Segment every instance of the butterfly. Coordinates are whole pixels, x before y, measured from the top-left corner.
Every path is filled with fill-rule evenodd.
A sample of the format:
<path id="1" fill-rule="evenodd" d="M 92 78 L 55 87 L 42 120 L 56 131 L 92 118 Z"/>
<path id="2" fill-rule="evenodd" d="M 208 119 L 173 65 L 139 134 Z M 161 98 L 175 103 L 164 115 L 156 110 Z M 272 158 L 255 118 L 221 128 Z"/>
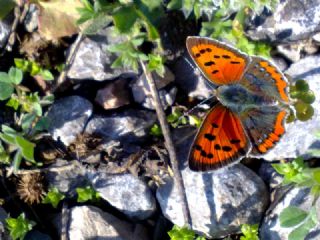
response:
<path id="1" fill-rule="evenodd" d="M 219 41 L 213 39 L 202 37 L 188 37 L 186 43 L 187 49 L 191 57 L 208 81 L 217 87 L 214 92 L 218 102 L 207 114 L 194 140 L 189 153 L 189 166 L 191 170 L 200 171 L 215 170 L 238 161 L 247 156 L 256 156 L 268 152 L 271 148 L 275 146 L 285 132 L 285 121 L 288 114 L 289 99 L 288 92 L 288 81 L 276 66 L 266 59 L 256 56 L 249 56 L 230 46 Z"/>

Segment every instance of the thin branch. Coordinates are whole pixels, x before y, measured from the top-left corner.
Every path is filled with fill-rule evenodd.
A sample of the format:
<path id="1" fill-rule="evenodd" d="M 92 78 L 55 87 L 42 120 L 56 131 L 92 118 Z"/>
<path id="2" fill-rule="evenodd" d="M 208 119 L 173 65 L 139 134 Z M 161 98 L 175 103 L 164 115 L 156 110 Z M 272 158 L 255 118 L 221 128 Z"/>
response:
<path id="1" fill-rule="evenodd" d="M 54 92 L 58 90 L 58 89 L 61 90 L 63 83 L 64 83 L 67 76 L 68 70 L 69 72 L 70 67 L 74 60 L 75 54 L 77 51 L 84 36 L 82 33 L 79 33 L 77 38 L 76 40 L 70 49 L 70 50 L 67 57 L 65 66 L 61 73 L 60 74 L 57 80 L 56 86 L 54 90 Z"/>
<path id="2" fill-rule="evenodd" d="M 181 173 L 179 170 L 179 168 L 176 151 L 172 139 L 170 131 L 163 108 L 158 92 L 155 82 L 151 74 L 147 69 L 143 61 L 141 59 L 140 63 L 150 88 L 154 106 L 159 120 L 163 135 L 165 140 L 165 144 L 168 151 L 172 167 L 174 174 L 175 181 L 177 185 L 178 192 L 182 203 L 182 207 L 184 218 L 190 227 L 192 226 L 192 222 L 190 212 L 188 205 L 185 189 Z"/>

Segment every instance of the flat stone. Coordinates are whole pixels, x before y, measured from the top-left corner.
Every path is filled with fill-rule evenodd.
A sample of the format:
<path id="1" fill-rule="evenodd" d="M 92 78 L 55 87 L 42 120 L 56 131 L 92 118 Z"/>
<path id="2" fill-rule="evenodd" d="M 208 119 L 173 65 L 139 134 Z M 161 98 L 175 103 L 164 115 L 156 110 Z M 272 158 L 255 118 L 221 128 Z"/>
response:
<path id="1" fill-rule="evenodd" d="M 267 17 L 263 24 L 259 26 L 254 26 L 248 33 L 251 38 L 255 40 L 264 40 L 274 42 L 281 42 L 298 41 L 303 39 L 307 39 L 311 37 L 320 30 L 320 0 L 286 0 L 288 1 L 283 1 L 279 4 L 274 12 L 271 16 Z"/>
<path id="2" fill-rule="evenodd" d="M 132 224 L 128 222 L 122 220 L 96 207 L 90 206 L 72 207 L 70 214 L 70 221 L 67 234 L 68 234 L 69 239 L 85 240 L 89 239 L 102 240 L 110 239 L 115 240 L 145 240 L 149 239 L 146 232 L 145 228 L 138 224 Z"/>
<path id="3" fill-rule="evenodd" d="M 117 44 L 125 40 L 118 35 L 116 35 L 112 27 L 110 27 L 100 31 L 98 34 L 85 37 L 80 44 L 75 56 L 74 60 L 68 72 L 68 77 L 74 79 L 80 80 L 85 79 L 92 79 L 98 81 L 108 80 L 112 80 L 121 75 L 125 77 L 126 76 L 131 76 L 136 74 L 132 69 L 128 68 L 112 68 L 111 66 L 113 62 L 117 59 L 117 55 L 108 51 L 107 48 L 110 45 Z"/>
<path id="4" fill-rule="evenodd" d="M 94 173 L 90 178 L 93 186 L 97 192 L 99 192 L 101 197 L 113 206 L 128 216 L 129 218 L 141 220 L 147 219 L 149 217 L 155 212 L 156 208 L 156 204 L 155 199 L 150 190 L 145 183 L 136 177 L 130 174 L 106 174 L 102 172 Z"/>
<path id="5" fill-rule="evenodd" d="M 45 176 L 49 186 L 52 187 L 56 187 L 60 192 L 65 194 L 69 197 L 73 197 L 77 194 L 75 189 L 78 187 L 83 187 L 88 186 L 89 182 L 86 176 L 86 170 L 79 162 L 75 160 L 76 161 L 57 160 L 54 164 L 50 165 L 49 170 Z"/>
<path id="6" fill-rule="evenodd" d="M 49 131 L 54 139 L 62 141 L 66 146 L 73 142 L 78 134 L 82 133 L 84 127 L 92 113 L 93 107 L 91 103 L 87 100 L 81 97 L 77 96 L 70 96 L 56 101 L 50 108 L 47 115 L 49 123 Z"/>
<path id="7" fill-rule="evenodd" d="M 154 124 L 156 120 L 156 116 L 154 112 L 142 110 L 129 109 L 121 112 L 103 116 L 101 115 L 93 116 L 91 120 L 88 123 L 85 132 L 91 134 L 96 133 L 105 138 L 111 140 L 121 140 L 125 142 L 132 142 L 141 141 L 146 138 L 149 134 L 149 128 Z"/>
<path id="8" fill-rule="evenodd" d="M 181 171 L 183 178 L 188 202 L 192 220 L 192 229 L 201 234 L 203 234 L 210 238 L 215 238 L 237 233 L 240 231 L 241 224 L 247 223 L 254 224 L 259 223 L 268 204 L 268 192 L 264 183 L 258 176 L 249 169 L 239 163 L 231 167 L 222 169 L 218 171 L 203 173 L 193 172 L 187 168 Z M 158 189 L 156 195 L 164 216 L 177 225 L 182 226 L 186 224 L 183 218 L 183 214 L 181 204 L 176 185 L 171 179 L 168 179 L 165 185 L 161 185 Z"/>

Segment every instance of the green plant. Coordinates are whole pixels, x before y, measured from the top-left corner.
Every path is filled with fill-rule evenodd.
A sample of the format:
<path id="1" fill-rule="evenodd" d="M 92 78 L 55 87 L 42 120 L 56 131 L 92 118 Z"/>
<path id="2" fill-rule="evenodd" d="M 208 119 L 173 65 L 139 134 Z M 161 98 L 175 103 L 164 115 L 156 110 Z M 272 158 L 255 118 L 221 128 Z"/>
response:
<path id="1" fill-rule="evenodd" d="M 290 163 L 272 164 L 275 170 L 280 174 L 284 176 L 283 184 L 293 184 L 298 187 L 307 187 L 311 189 L 310 191 L 314 198 L 312 205 L 314 205 L 316 201 L 320 195 L 320 168 L 310 168 L 305 165 L 303 158 L 299 157 Z M 289 240 L 294 240 L 303 239 L 309 232 L 319 221 L 316 214 L 315 206 L 312 207 L 310 211 L 307 212 L 297 207 L 293 206 L 289 206 L 280 213 L 280 225 L 283 227 L 295 227 L 289 235 Z"/>
<path id="2" fill-rule="evenodd" d="M 259 226 L 258 224 L 251 225 L 247 224 L 243 224 L 241 227 L 241 231 L 243 235 L 243 236 L 240 237 L 240 240 L 259 240 L 258 234 L 258 230 Z"/>
<path id="3" fill-rule="evenodd" d="M 59 203 L 59 202 L 65 198 L 65 195 L 59 192 L 59 190 L 55 187 L 54 187 L 50 189 L 49 190 L 42 202 L 42 203 L 47 204 L 51 204 L 56 209 Z"/>
<path id="4" fill-rule="evenodd" d="M 18 240 L 23 240 L 26 234 L 31 230 L 32 230 L 33 226 L 35 226 L 35 222 L 29 220 L 25 218 L 25 214 L 23 213 L 22 213 L 16 218 L 12 218 L 10 217 L 6 219 L 6 226 L 9 231 L 10 235 L 13 240 L 20 239 Z"/>
<path id="5" fill-rule="evenodd" d="M 11 162 L 10 156 L 13 155 L 12 162 L 14 171 L 18 171 L 22 158 L 33 164 L 40 166 L 42 164 L 36 162 L 34 158 L 34 149 L 35 145 L 32 141 L 36 138 L 39 133 L 47 129 L 47 122 L 45 117 L 43 117 L 43 111 L 42 107 L 51 104 L 53 101 L 53 96 L 47 96 L 40 98 L 37 93 L 30 93 L 28 89 L 21 85 L 23 78 L 23 74 L 21 70 L 17 68 L 11 67 L 8 73 L 4 72 L 0 72 L 0 101 L 8 100 L 6 104 L 9 107 L 13 108 L 15 111 L 15 127 L 19 130 L 16 130 L 6 125 L 2 125 L 0 135 L 0 139 L 2 142 L 0 146 L 0 161 L 7 164 Z"/>
<path id="6" fill-rule="evenodd" d="M 202 236 L 200 236 L 196 237 L 196 235 L 194 231 L 189 229 L 186 227 L 180 227 L 176 225 L 174 225 L 172 229 L 168 232 L 168 234 L 171 240 L 204 240 L 206 239 Z"/>
<path id="7" fill-rule="evenodd" d="M 81 202 L 79 203 L 90 201 L 97 201 L 100 197 L 99 193 L 93 188 L 90 186 L 86 186 L 88 187 L 80 188 L 76 188 L 76 191 L 78 195 L 77 202 Z"/>
<path id="8" fill-rule="evenodd" d="M 314 92 L 310 89 L 308 84 L 307 81 L 303 80 L 304 79 L 299 79 L 294 84 L 290 86 L 290 97 L 295 100 L 294 107 L 296 111 L 296 118 L 301 121 L 306 121 L 312 118 L 313 114 L 314 114 L 314 110 L 311 104 L 315 101 L 315 96 Z"/>
<path id="9" fill-rule="evenodd" d="M 313 207 L 307 212 L 297 207 L 293 206 L 289 206 L 282 211 L 279 217 L 280 219 L 280 223 L 281 227 L 290 228 L 295 227 L 293 231 L 291 231 L 288 237 L 289 240 L 297 240 L 304 239 L 310 231 L 311 229 L 315 227 L 318 223 L 316 208 L 314 207 Z"/>
<path id="10" fill-rule="evenodd" d="M 40 75 L 44 80 L 50 81 L 54 79 L 54 77 L 50 70 L 42 68 L 40 65 L 33 61 L 31 61 L 23 59 L 15 58 L 14 60 L 16 67 L 20 69 L 24 72 L 28 72 L 32 76 Z"/>

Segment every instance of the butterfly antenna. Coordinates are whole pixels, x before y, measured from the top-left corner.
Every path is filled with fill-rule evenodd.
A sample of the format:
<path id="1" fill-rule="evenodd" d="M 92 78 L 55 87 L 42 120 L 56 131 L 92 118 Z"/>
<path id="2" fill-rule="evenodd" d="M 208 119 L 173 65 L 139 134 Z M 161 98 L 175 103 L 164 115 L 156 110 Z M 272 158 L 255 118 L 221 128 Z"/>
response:
<path id="1" fill-rule="evenodd" d="M 191 111 L 192 112 L 200 106 L 206 102 L 211 100 L 216 97 L 214 96 L 216 95 L 213 95 L 203 100 L 199 103 L 190 109 L 188 111 L 183 113 L 183 115 L 178 118 L 178 122 L 179 121 L 184 117 L 190 115 Z"/>

